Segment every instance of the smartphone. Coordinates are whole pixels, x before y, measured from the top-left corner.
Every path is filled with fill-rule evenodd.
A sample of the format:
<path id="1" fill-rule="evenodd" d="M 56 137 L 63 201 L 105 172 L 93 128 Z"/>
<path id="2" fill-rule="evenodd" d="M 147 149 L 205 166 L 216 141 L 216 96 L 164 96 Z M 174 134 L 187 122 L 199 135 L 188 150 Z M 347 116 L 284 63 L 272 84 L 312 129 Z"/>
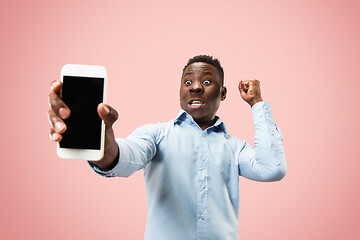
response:
<path id="1" fill-rule="evenodd" d="M 62 88 L 60 92 L 60 97 L 70 109 L 71 113 L 69 118 L 64 120 L 67 129 L 63 134 L 63 138 L 58 144 L 57 153 L 60 158 L 70 159 L 99 160 L 103 157 L 104 153 L 105 127 L 104 123 L 98 115 L 97 108 L 99 104 L 106 101 L 106 96 L 107 74 L 105 67 L 101 66 L 71 64 L 67 64 L 62 67 L 61 76 Z"/>

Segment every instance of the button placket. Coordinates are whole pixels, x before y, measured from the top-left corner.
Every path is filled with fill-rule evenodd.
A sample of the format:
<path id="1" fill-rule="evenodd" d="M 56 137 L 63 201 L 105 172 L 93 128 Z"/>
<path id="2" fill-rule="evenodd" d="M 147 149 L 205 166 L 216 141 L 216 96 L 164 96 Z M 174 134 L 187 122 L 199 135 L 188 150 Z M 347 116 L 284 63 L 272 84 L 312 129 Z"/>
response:
<path id="1" fill-rule="evenodd" d="M 207 142 L 206 138 L 207 134 L 204 130 L 200 135 L 199 143 L 200 143 L 199 151 L 197 157 L 198 174 L 197 187 L 197 213 L 198 219 L 197 228 L 197 232 L 199 239 L 203 239 L 207 232 L 207 222 L 208 194 L 207 182 L 208 178 L 208 165 L 207 146 Z"/>

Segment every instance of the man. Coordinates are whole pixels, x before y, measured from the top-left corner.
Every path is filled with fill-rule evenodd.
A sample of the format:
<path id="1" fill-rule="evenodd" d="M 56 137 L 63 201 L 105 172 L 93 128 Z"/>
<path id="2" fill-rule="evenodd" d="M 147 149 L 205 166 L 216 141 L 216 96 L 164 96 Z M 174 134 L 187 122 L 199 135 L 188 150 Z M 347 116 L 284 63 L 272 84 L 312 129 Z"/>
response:
<path id="1" fill-rule="evenodd" d="M 106 145 L 104 158 L 99 161 L 89 162 L 93 169 L 100 174 L 108 177 L 117 176 L 127 177 L 139 169 L 144 169 L 144 176 L 146 184 L 148 211 L 148 217 L 144 239 L 156 240 L 223 239 L 238 239 L 239 180 L 240 176 L 259 181 L 278 181 L 286 175 L 286 166 L 282 136 L 272 117 L 269 105 L 261 99 L 259 80 L 242 80 L 239 85 L 240 96 L 252 107 L 255 130 L 255 149 L 244 141 L 231 137 L 227 132 L 224 124 L 216 114 L 221 101 L 225 100 L 227 91 L 223 84 L 224 72 L 218 60 L 206 55 L 200 55 L 190 59 L 183 71 L 180 89 L 180 101 L 181 111 L 175 120 L 165 123 L 151 124 L 140 127 L 125 139 L 115 139 L 111 125 L 116 121 L 118 113 L 108 105 L 100 104 L 97 111 L 106 124 Z M 52 127 L 50 131 L 51 139 L 59 142 L 66 127 L 62 119 L 69 117 L 70 111 L 58 95 L 61 85 L 57 80 L 52 85 L 52 92 L 49 97 L 50 104 L 49 117 Z"/>

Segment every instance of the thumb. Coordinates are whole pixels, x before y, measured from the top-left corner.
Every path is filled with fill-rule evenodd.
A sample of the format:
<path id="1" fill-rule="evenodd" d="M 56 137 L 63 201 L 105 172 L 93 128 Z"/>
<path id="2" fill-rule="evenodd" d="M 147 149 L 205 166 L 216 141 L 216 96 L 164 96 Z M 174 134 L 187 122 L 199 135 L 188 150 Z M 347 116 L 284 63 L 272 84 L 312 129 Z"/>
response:
<path id="1" fill-rule="evenodd" d="M 99 104 L 97 109 L 100 117 L 104 121 L 106 128 L 107 129 L 112 126 L 114 122 L 118 119 L 118 114 L 116 110 L 108 105 L 104 103 L 100 103 L 102 104 Z"/>

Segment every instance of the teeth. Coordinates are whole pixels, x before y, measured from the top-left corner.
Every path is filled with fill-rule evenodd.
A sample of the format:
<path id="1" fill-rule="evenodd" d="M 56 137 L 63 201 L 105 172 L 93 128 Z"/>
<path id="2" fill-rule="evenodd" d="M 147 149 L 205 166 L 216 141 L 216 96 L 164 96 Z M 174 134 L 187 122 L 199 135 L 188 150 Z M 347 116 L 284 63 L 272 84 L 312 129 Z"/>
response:
<path id="1" fill-rule="evenodd" d="M 202 104 L 202 102 L 197 100 L 194 100 L 194 102 L 193 100 L 191 104 Z"/>

